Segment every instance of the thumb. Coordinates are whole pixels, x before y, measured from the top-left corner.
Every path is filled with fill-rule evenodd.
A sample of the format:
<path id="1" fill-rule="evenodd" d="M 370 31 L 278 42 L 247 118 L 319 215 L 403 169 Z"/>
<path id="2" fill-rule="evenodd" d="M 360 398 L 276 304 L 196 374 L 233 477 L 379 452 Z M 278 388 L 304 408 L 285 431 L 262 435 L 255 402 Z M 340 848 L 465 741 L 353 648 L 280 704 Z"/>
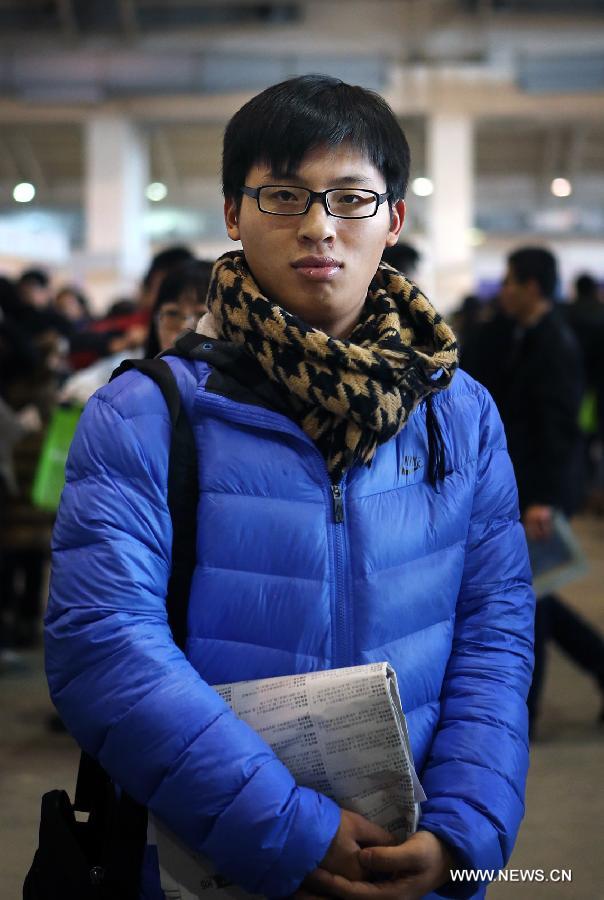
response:
<path id="1" fill-rule="evenodd" d="M 396 846 L 381 846 L 362 849 L 358 854 L 359 861 L 363 867 L 376 872 L 387 873 L 396 873 L 406 871 L 417 871 L 421 866 L 416 852 L 410 847 L 406 847 L 404 843 Z"/>

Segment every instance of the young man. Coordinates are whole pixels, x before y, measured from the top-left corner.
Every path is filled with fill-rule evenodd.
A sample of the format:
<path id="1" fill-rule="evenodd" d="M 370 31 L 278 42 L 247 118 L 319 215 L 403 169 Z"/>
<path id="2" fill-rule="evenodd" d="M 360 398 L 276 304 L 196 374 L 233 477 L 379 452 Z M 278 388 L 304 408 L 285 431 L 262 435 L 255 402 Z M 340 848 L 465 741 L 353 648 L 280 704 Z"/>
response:
<path id="1" fill-rule="evenodd" d="M 118 378 L 89 401 L 71 453 L 66 487 L 55 533 L 55 559 L 47 629 L 48 674 L 54 700 L 70 730 L 124 788 L 246 890 L 270 896 L 300 895 L 421 897 L 448 883 L 450 866 L 497 867 L 504 865 L 522 816 L 527 757 L 525 698 L 530 678 L 532 603 L 525 543 L 518 517 L 516 489 L 499 419 L 486 392 L 457 369 L 454 335 L 415 286 L 380 260 L 384 247 L 394 245 L 403 223 L 409 160 L 407 143 L 389 107 L 375 94 L 324 76 L 305 76 L 270 88 L 246 104 L 229 123 L 224 139 L 223 178 L 227 232 L 244 247 L 217 261 L 208 297 L 209 314 L 200 321 L 204 361 L 170 359 L 196 439 L 199 473 L 197 560 L 189 601 L 187 655 L 175 647 L 166 621 L 165 596 L 170 567 L 171 525 L 165 501 L 170 423 L 163 399 L 152 381 L 134 372 Z M 414 754 L 426 794 L 419 833 L 396 848 L 381 829 L 297 783 L 261 739 L 222 704 L 211 684 L 361 664 L 388 659 L 397 672 Z M 448 886 L 452 896 L 481 896 L 473 882 Z M 386 872 L 389 894 L 373 880 Z"/>

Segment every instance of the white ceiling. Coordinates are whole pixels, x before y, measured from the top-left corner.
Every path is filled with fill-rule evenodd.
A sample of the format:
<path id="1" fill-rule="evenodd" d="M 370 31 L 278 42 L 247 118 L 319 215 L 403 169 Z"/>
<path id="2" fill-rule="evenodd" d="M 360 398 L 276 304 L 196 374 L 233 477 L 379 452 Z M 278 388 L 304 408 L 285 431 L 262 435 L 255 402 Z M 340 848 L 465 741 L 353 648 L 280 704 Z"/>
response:
<path id="1" fill-rule="evenodd" d="M 83 131 L 89 118 L 104 110 L 134 118 L 148 137 L 152 178 L 168 183 L 170 203 L 184 208 L 219 203 L 220 140 L 225 121 L 249 94 L 280 78 L 306 71 L 327 71 L 381 90 L 400 117 L 412 148 L 413 174 L 425 174 L 425 123 L 432 110 L 465 110 L 475 121 L 475 167 L 477 205 L 486 208 L 546 200 L 549 181 L 558 174 L 585 182 L 584 203 L 604 212 L 604 2 L 551 0 L 309 0 L 262 2 L 227 0 L 0 0 L 0 210 L 13 208 L 12 189 L 17 180 L 35 182 L 37 203 L 48 208 L 73 209 L 82 207 L 85 164 Z"/>

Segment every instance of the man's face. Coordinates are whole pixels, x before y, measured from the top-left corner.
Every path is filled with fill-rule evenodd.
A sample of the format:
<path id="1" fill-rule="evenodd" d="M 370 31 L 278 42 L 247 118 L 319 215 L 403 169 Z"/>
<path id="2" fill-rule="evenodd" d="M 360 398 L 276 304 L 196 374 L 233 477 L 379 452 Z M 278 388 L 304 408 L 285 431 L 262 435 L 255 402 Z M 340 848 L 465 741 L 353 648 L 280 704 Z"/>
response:
<path id="1" fill-rule="evenodd" d="M 52 298 L 52 293 L 49 287 L 46 287 L 33 280 L 27 280 L 22 283 L 20 287 L 20 292 L 22 300 L 29 305 L 37 309 L 44 309 L 49 306 Z"/>
<path id="2" fill-rule="evenodd" d="M 312 204 L 305 215 L 279 216 L 261 212 L 255 199 L 244 195 L 239 212 L 234 198 L 225 201 L 225 217 L 229 238 L 241 241 L 248 265 L 261 290 L 268 298 L 301 318 L 304 322 L 337 337 L 346 337 L 358 321 L 369 284 L 377 269 L 384 247 L 395 244 L 404 219 L 404 203 L 400 200 L 391 211 L 387 202 L 381 203 L 375 216 L 364 219 L 343 219 L 329 215 L 319 201 Z M 334 149 L 319 148 L 308 153 L 295 173 L 274 173 L 262 164 L 253 166 L 247 174 L 246 185 L 253 188 L 271 184 L 293 185 L 318 191 L 344 187 L 368 189 L 382 194 L 386 189 L 385 179 L 373 164 L 352 147 L 342 146 Z"/>
<path id="3" fill-rule="evenodd" d="M 518 281 L 512 267 L 508 265 L 507 271 L 501 286 L 500 297 L 500 305 L 504 313 L 511 318 L 517 320 L 522 320 L 532 306 L 533 302 L 533 284 L 531 281 L 523 282 Z"/>
<path id="4" fill-rule="evenodd" d="M 195 329 L 200 318 L 207 310 L 205 303 L 199 303 L 197 292 L 193 289 L 183 291 L 179 296 L 161 305 L 156 315 L 156 323 L 158 340 L 161 352 L 166 350 L 174 345 L 175 340 L 186 328 Z"/>

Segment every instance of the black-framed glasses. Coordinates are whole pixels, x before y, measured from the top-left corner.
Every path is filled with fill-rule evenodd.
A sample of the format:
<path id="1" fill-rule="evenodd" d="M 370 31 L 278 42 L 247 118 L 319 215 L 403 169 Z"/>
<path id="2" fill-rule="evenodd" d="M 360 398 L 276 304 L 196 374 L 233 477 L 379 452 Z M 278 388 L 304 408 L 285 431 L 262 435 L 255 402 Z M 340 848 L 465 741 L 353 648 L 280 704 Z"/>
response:
<path id="1" fill-rule="evenodd" d="M 160 308 L 156 314 L 156 321 L 166 323 L 171 326 L 176 327 L 184 327 L 188 324 L 196 324 L 199 319 L 207 309 L 203 307 L 185 312 L 178 308 L 166 306 Z"/>
<path id="2" fill-rule="evenodd" d="M 293 216 L 306 214 L 313 202 L 320 201 L 328 214 L 338 218 L 353 219 L 362 219 L 375 216 L 380 205 L 388 199 L 388 192 L 381 194 L 371 190 L 352 188 L 337 188 L 318 192 L 292 185 L 264 185 L 258 188 L 243 186 L 241 192 L 257 201 L 258 207 L 261 212 L 273 215 Z"/>

